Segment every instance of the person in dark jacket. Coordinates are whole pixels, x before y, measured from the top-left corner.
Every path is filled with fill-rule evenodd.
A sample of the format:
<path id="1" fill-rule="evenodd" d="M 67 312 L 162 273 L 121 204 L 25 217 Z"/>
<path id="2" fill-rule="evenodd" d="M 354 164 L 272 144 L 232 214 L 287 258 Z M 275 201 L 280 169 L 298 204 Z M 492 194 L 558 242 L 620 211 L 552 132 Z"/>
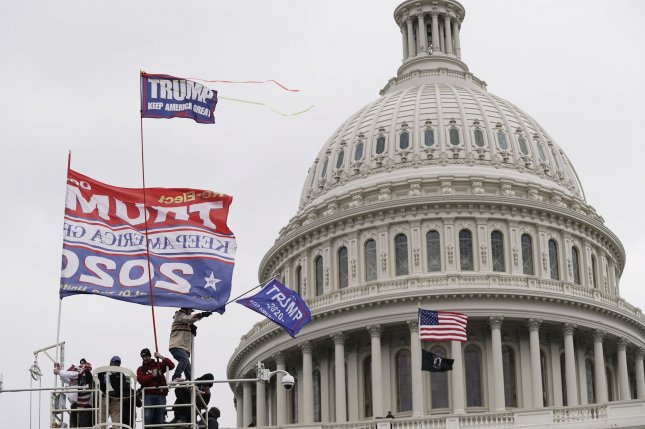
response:
<path id="1" fill-rule="evenodd" d="M 174 369 L 175 364 L 169 359 L 157 352 L 153 353 L 157 361 L 153 360 L 149 349 L 145 348 L 141 350 L 142 365 L 137 370 L 137 381 L 144 390 L 143 396 L 144 400 L 144 406 L 153 406 L 166 405 L 166 397 L 168 393 L 168 389 L 165 377 L 165 373 L 169 370 Z M 149 408 L 144 410 L 144 425 L 157 424 L 165 423 L 165 407 Z"/>
<path id="2" fill-rule="evenodd" d="M 102 402 L 99 411 L 99 423 L 107 423 L 107 416 L 110 416 L 112 423 L 118 423 L 132 426 L 133 416 L 133 407 L 134 393 L 131 388 L 130 380 L 128 376 L 119 372 L 99 372 L 98 377 Z M 115 366 L 117 367 L 121 365 L 121 358 L 118 356 L 113 356 L 110 361 L 110 366 Z M 106 405 L 104 401 L 107 401 L 107 414 L 106 411 Z M 121 415 L 121 409 L 123 412 L 123 419 Z"/>
<path id="3" fill-rule="evenodd" d="M 174 406 L 173 406 L 174 418 L 170 423 L 186 423 L 191 421 L 190 406 L 192 393 L 190 388 L 186 386 L 187 387 L 177 387 L 175 390 L 176 400 Z M 213 383 L 197 383 L 196 386 L 197 390 L 196 395 L 196 400 L 197 414 L 201 416 L 203 411 L 206 410 L 211 396 L 210 390 L 212 387 Z M 198 377 L 195 382 L 215 380 L 213 374 L 208 373 Z"/>
<path id="4" fill-rule="evenodd" d="M 220 417 L 220 410 L 216 407 L 211 407 L 208 413 L 208 429 L 217 429 L 219 428 L 219 424 L 217 419 Z"/>

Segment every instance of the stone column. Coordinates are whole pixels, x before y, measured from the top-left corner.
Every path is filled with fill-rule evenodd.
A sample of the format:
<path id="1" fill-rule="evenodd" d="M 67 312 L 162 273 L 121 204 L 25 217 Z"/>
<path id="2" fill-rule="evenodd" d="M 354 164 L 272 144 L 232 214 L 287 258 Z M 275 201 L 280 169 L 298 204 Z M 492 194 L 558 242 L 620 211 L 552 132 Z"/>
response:
<path id="1" fill-rule="evenodd" d="M 335 399 L 336 423 L 346 422 L 346 396 L 345 373 L 345 354 L 344 349 L 345 335 L 341 332 L 337 332 L 330 335 L 333 340 L 335 347 L 335 391 L 334 393 Z"/>
<path id="2" fill-rule="evenodd" d="M 586 341 L 582 338 L 575 338 L 574 343 L 576 350 L 577 363 L 578 379 L 579 389 L 578 387 L 579 397 L 579 405 L 585 406 L 589 404 L 589 400 L 587 391 L 586 372 Z"/>
<path id="3" fill-rule="evenodd" d="M 348 421 L 358 421 L 360 413 L 359 396 L 359 382 L 358 377 L 359 371 L 358 342 L 351 340 L 346 340 L 345 345 L 346 366 L 347 382 L 346 390 L 347 394 L 347 415 Z"/>
<path id="4" fill-rule="evenodd" d="M 243 427 L 247 427 L 252 421 L 252 386 L 248 381 L 242 384 L 243 390 Z"/>
<path id="5" fill-rule="evenodd" d="M 423 373 L 421 369 L 421 345 L 419 337 L 419 331 L 418 320 L 409 320 L 407 323 L 409 327 L 410 331 L 411 369 L 412 385 L 412 417 L 418 417 L 423 416 L 424 412 L 423 383 Z"/>
<path id="6" fill-rule="evenodd" d="M 450 18 L 447 14 L 445 17 L 444 25 L 445 37 L 446 49 L 446 53 L 449 55 L 453 55 L 452 33 L 451 30 L 451 22 Z"/>
<path id="7" fill-rule="evenodd" d="M 493 400 L 495 411 L 500 411 L 505 410 L 505 397 L 503 377 L 503 362 L 501 338 L 501 328 L 503 317 L 501 316 L 491 316 L 489 319 L 489 324 L 491 328 L 492 357 L 493 369 L 493 375 L 495 382 L 495 386 Z"/>
<path id="8" fill-rule="evenodd" d="M 287 424 L 287 412 L 286 391 L 282 385 L 283 374 L 279 373 L 276 376 L 276 417 L 277 425 L 280 426 Z M 283 371 L 286 369 L 286 361 L 285 356 L 281 351 L 274 356 L 276 363 L 276 369 Z"/>
<path id="9" fill-rule="evenodd" d="M 645 370 L 643 364 L 644 364 L 645 350 L 642 348 L 637 348 L 635 355 L 635 374 L 637 390 L 637 399 L 645 399 Z"/>
<path id="10" fill-rule="evenodd" d="M 431 16 L 432 16 L 432 50 L 433 54 L 437 52 L 440 52 L 439 29 L 438 18 L 438 13 L 434 12 L 433 12 Z"/>
<path id="11" fill-rule="evenodd" d="M 413 23 L 411 18 L 407 18 L 406 21 L 407 28 L 408 50 L 408 58 L 412 57 L 416 55 L 416 47 L 414 42 Z"/>
<path id="12" fill-rule="evenodd" d="M 626 353 L 627 341 L 623 338 L 619 338 L 617 342 L 618 373 L 619 389 L 619 400 L 630 400 L 631 398 L 628 376 L 627 363 Z"/>
<path id="13" fill-rule="evenodd" d="M 455 53 L 458 58 L 461 59 L 460 38 L 459 36 L 460 32 L 459 19 L 455 17 L 455 18 L 452 19 L 453 29 L 452 27 L 452 32 L 454 36 L 455 47 Z"/>
<path id="14" fill-rule="evenodd" d="M 407 26 L 403 20 L 399 24 L 400 32 L 401 30 L 402 40 L 402 48 L 403 56 L 402 61 L 404 61 L 408 58 L 409 54 L 408 52 L 407 31 Z"/>
<path id="15" fill-rule="evenodd" d="M 427 55 L 427 49 L 428 45 L 427 36 L 427 31 L 425 27 L 424 13 L 420 13 L 417 15 L 418 19 L 418 27 L 417 34 L 419 38 L 420 44 L 420 55 Z"/>
<path id="16" fill-rule="evenodd" d="M 452 391 L 453 413 L 456 414 L 465 414 L 465 407 L 464 374 L 463 353 L 462 342 L 458 341 L 451 341 L 451 358 L 454 359 L 453 368 L 451 372 L 452 382 Z"/>
<path id="17" fill-rule="evenodd" d="M 567 399 L 567 406 L 576 406 L 579 404 L 578 400 L 577 379 L 576 372 L 575 357 L 573 337 L 573 333 L 577 326 L 575 324 L 565 323 L 562 329 L 564 340 L 565 362 L 565 375 Z"/>
<path id="18" fill-rule="evenodd" d="M 256 426 L 267 426 L 267 419 L 266 396 L 266 383 L 259 380 L 256 384 Z"/>
<path id="19" fill-rule="evenodd" d="M 550 332 L 548 336 L 550 349 L 551 371 L 551 379 L 553 382 L 553 401 L 550 405 L 562 408 L 563 404 L 561 368 L 560 351 L 560 337 L 554 332 Z"/>
<path id="20" fill-rule="evenodd" d="M 531 318 L 526 322 L 529 330 L 531 373 L 532 386 L 533 406 L 535 408 L 541 408 L 544 406 L 543 399 L 543 391 L 541 365 L 540 353 L 539 330 L 542 320 L 540 319 Z"/>
<path id="21" fill-rule="evenodd" d="M 325 423 L 330 421 L 330 408 L 329 399 L 330 395 L 329 374 L 329 360 L 330 350 L 326 346 L 317 351 L 317 356 L 320 361 L 321 394 L 321 422 Z"/>
<path id="22" fill-rule="evenodd" d="M 299 345 L 302 351 L 303 367 L 303 379 L 302 383 L 303 399 L 303 410 L 302 423 L 307 424 L 313 423 L 313 373 L 312 350 L 312 346 L 309 341 L 305 341 Z"/>
<path id="23" fill-rule="evenodd" d="M 373 416 L 378 417 L 384 416 L 382 396 L 383 396 L 382 369 L 381 346 L 380 338 L 382 333 L 382 329 L 380 325 L 371 325 L 367 327 L 370 334 L 371 340 L 371 361 L 372 383 L 372 404 Z"/>
<path id="24" fill-rule="evenodd" d="M 596 329 L 593 334 L 594 348 L 594 371 L 595 399 L 598 404 L 606 403 L 608 399 L 608 392 L 605 368 L 603 345 L 603 339 L 606 332 Z"/>
<path id="25" fill-rule="evenodd" d="M 244 427 L 244 422 L 243 417 L 244 413 L 242 387 L 238 384 L 235 389 L 235 403 L 236 407 L 237 415 L 236 423 L 238 428 Z"/>

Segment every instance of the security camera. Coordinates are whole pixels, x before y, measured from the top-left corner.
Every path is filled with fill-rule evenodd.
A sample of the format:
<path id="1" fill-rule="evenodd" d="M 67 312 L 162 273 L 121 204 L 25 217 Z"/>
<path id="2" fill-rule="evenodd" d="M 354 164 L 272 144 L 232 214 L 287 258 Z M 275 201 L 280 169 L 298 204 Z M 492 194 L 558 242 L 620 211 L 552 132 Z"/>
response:
<path id="1" fill-rule="evenodd" d="M 282 380 L 282 384 L 286 391 L 287 390 L 291 390 L 293 387 L 295 383 L 294 377 L 289 374 L 287 374 L 283 376 Z"/>

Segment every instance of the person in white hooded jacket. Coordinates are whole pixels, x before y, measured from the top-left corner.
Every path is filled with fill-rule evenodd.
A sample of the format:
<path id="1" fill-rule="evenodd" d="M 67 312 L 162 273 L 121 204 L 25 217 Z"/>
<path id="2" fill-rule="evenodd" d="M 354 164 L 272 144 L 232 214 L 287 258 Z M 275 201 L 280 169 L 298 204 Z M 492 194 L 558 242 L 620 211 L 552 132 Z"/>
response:
<path id="1" fill-rule="evenodd" d="M 90 427 L 93 425 L 93 411 L 83 409 L 92 407 L 92 392 L 75 391 L 67 394 L 67 397 L 70 402 L 70 427 L 79 427 L 77 428 Z M 54 373 L 60 377 L 62 382 L 70 386 L 91 387 L 92 382 L 91 365 L 85 359 L 81 359 L 79 367 L 72 365 L 66 370 L 61 370 L 60 364 L 54 363 Z"/>

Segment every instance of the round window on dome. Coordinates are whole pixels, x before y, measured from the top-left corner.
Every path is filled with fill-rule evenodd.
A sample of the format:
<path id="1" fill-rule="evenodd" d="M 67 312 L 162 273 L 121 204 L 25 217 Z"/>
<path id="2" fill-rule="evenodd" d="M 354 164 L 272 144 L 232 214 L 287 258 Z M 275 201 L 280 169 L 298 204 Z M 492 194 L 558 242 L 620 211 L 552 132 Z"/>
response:
<path id="1" fill-rule="evenodd" d="M 506 136 L 503 132 L 501 132 L 501 131 L 497 133 L 497 138 L 499 147 L 503 150 L 507 150 L 508 148 L 508 144 Z"/>
<path id="2" fill-rule="evenodd" d="M 355 149 L 354 157 L 354 161 L 358 161 L 362 159 L 363 157 L 363 153 L 364 145 L 362 141 L 356 144 Z"/>
<path id="3" fill-rule="evenodd" d="M 403 150 L 407 149 L 409 146 L 409 134 L 406 130 L 400 134 L 399 141 L 399 147 L 402 151 Z"/>
<path id="4" fill-rule="evenodd" d="M 385 150 L 385 138 L 384 136 L 380 136 L 377 138 L 376 149 L 376 154 L 382 154 Z"/>
<path id="5" fill-rule="evenodd" d="M 450 142 L 453 146 L 456 146 L 460 144 L 460 139 L 459 132 L 457 128 L 451 128 L 449 132 L 449 136 Z"/>
<path id="6" fill-rule="evenodd" d="M 477 128 L 474 131 L 474 133 L 475 145 L 479 147 L 483 147 L 485 146 L 484 135 L 483 131 L 481 129 Z"/>
<path id="7" fill-rule="evenodd" d="M 424 133 L 424 142 L 425 146 L 429 147 L 433 146 L 435 142 L 434 137 L 434 130 L 432 129 L 426 129 Z"/>

